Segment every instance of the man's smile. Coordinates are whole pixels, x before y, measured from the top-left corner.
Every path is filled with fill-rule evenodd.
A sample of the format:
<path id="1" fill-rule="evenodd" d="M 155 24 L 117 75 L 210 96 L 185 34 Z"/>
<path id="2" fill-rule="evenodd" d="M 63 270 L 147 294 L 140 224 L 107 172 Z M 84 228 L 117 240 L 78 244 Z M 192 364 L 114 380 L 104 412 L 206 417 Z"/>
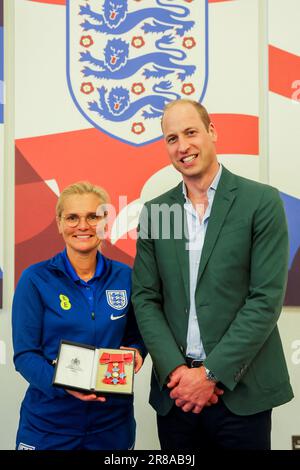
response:
<path id="1" fill-rule="evenodd" d="M 180 161 L 183 163 L 189 163 L 196 159 L 198 155 L 199 154 L 192 154 L 181 158 Z"/>

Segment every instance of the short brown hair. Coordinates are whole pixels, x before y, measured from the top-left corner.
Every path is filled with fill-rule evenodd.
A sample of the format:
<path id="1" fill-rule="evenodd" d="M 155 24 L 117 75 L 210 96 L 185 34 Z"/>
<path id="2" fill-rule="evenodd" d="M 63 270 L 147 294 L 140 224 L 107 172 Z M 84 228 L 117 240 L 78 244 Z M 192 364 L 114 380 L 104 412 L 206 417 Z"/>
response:
<path id="1" fill-rule="evenodd" d="M 68 186 L 62 191 L 58 199 L 56 206 L 56 214 L 59 219 L 63 211 L 65 199 L 69 196 L 76 194 L 94 194 L 99 197 L 100 201 L 104 204 L 108 202 L 109 198 L 108 193 L 102 188 L 93 184 L 88 181 L 79 181 Z"/>
<path id="2" fill-rule="evenodd" d="M 196 101 L 188 99 L 180 99 L 169 102 L 164 108 L 163 115 L 161 121 L 162 124 L 164 116 L 166 112 L 166 111 L 174 107 L 175 105 L 180 104 L 190 104 L 195 108 L 204 124 L 207 131 L 209 130 L 209 126 L 211 122 L 211 121 L 210 117 L 206 109 L 203 105 Z"/>

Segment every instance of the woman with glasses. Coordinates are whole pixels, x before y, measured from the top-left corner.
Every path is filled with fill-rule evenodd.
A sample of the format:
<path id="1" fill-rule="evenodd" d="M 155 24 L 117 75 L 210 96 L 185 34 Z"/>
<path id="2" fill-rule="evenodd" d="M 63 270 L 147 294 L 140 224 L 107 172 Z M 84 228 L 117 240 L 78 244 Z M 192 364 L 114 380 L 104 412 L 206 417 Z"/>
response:
<path id="1" fill-rule="evenodd" d="M 133 412 L 133 400 L 131 396 L 121 397 L 114 395 L 103 397 L 54 387 L 52 383 L 54 370 L 53 364 L 57 356 L 61 340 L 87 344 L 95 347 L 118 349 L 122 347 L 135 350 L 135 373 L 141 368 L 145 349 L 136 324 L 130 300 L 131 290 L 131 269 L 123 264 L 106 258 L 99 252 L 106 228 L 106 204 L 109 198 L 104 190 L 87 182 L 79 182 L 64 189 L 58 199 L 56 210 L 57 227 L 66 245 L 64 251 L 47 260 L 31 266 L 24 271 L 17 286 L 13 303 L 13 326 L 14 360 L 16 368 L 29 383 L 21 408 L 16 448 L 26 450 L 80 450 L 133 449 L 135 437 L 135 424 Z"/>

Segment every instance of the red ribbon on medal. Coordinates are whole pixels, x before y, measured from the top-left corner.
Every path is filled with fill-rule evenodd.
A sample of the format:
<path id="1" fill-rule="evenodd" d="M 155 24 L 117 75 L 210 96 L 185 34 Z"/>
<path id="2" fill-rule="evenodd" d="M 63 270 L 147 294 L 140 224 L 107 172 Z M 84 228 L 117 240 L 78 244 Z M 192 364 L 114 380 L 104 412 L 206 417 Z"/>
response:
<path id="1" fill-rule="evenodd" d="M 133 354 L 131 353 L 117 354 L 103 353 L 99 359 L 100 364 L 108 364 L 107 369 L 103 383 L 115 385 L 120 384 L 126 384 L 125 364 L 130 364 L 133 359 Z"/>

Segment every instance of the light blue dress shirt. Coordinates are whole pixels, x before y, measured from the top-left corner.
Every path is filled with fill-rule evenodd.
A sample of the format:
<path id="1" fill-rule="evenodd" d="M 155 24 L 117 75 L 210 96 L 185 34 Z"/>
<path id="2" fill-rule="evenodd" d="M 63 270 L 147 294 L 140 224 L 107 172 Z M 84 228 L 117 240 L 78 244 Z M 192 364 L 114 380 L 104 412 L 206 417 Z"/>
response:
<path id="1" fill-rule="evenodd" d="M 197 212 L 187 195 L 187 190 L 183 181 L 183 193 L 186 201 L 184 205 L 187 220 L 188 234 L 189 239 L 188 243 L 189 255 L 189 274 L 190 306 L 188 327 L 187 340 L 187 346 L 186 355 L 195 359 L 204 360 L 206 356 L 201 338 L 201 334 L 196 313 L 195 294 L 200 261 L 207 228 L 215 194 L 222 172 L 222 166 L 220 165 L 219 170 L 209 188 L 207 192 L 208 200 L 208 206 L 201 221 Z"/>

